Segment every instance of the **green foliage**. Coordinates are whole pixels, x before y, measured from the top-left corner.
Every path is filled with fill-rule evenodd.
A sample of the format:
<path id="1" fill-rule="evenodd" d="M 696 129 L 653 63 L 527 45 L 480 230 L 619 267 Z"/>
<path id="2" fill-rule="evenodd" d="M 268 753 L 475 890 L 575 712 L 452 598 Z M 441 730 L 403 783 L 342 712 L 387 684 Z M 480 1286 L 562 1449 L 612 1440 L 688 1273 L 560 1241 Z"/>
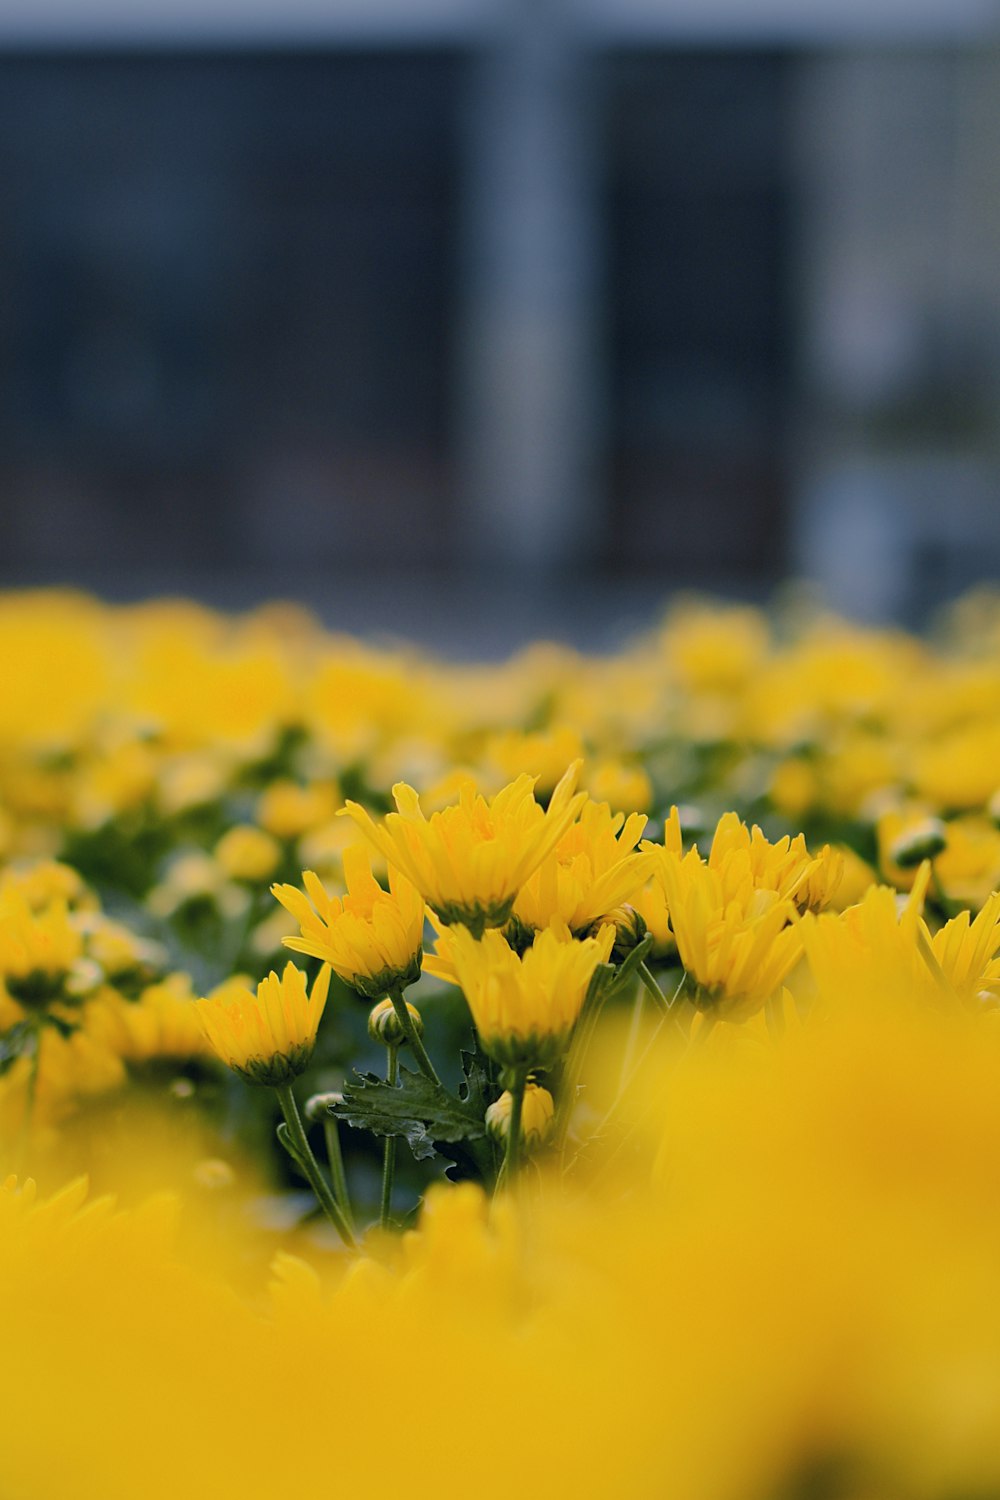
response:
<path id="1" fill-rule="evenodd" d="M 346 1082 L 343 1091 L 343 1102 L 331 1108 L 331 1113 L 354 1128 L 366 1130 L 378 1136 L 396 1136 L 406 1140 L 416 1160 L 426 1160 L 434 1156 L 438 1144 L 467 1146 L 486 1141 L 483 1111 L 478 1108 L 484 1087 L 477 1075 L 467 1074 L 463 1087 L 466 1097 L 456 1097 L 418 1073 L 400 1067 L 398 1087 L 372 1073 L 356 1073 L 357 1082 Z"/>

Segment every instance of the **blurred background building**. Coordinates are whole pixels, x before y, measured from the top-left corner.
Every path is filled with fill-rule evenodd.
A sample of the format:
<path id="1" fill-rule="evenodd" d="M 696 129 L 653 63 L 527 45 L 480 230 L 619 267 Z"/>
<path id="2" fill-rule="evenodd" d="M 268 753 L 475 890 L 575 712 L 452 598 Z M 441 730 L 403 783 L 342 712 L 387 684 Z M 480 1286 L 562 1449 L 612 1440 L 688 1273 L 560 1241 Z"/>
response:
<path id="1" fill-rule="evenodd" d="M 994 0 L 272 0 L 0 0 L 0 585 L 69 581 L 120 598 L 178 589 L 236 606 L 274 595 L 302 597 L 342 628 L 401 630 L 455 648 L 506 646 L 540 631 L 593 641 L 641 622 L 671 590 L 694 587 L 761 599 L 789 575 L 816 580 L 834 604 L 866 617 L 916 621 L 956 590 L 1000 573 L 1000 5 Z"/>

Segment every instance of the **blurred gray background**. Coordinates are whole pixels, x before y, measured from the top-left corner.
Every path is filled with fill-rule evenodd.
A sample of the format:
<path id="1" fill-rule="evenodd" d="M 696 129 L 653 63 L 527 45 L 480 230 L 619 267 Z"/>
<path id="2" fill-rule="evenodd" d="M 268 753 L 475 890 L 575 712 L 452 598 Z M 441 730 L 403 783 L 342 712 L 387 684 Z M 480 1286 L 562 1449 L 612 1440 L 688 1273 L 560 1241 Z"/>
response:
<path id="1" fill-rule="evenodd" d="M 70 582 L 119 599 L 177 590 L 237 608 L 274 595 L 304 599 L 340 629 L 401 633 L 456 652 L 506 650 L 540 632 L 595 646 L 645 621 L 672 591 L 694 587 L 762 600 L 788 576 L 814 580 L 833 604 L 863 618 L 919 622 L 947 596 L 1000 572 L 1000 8 L 993 0 L 388 0 L 145 0 L 141 13 L 125 0 L 0 0 L 0 585 Z"/>

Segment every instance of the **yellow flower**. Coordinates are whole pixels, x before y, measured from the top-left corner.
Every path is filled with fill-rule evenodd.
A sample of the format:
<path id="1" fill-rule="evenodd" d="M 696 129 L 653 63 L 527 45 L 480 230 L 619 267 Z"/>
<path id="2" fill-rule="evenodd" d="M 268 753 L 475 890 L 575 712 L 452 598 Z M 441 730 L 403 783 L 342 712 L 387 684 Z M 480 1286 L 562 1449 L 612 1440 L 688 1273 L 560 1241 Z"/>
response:
<path id="1" fill-rule="evenodd" d="M 871 886 L 860 902 L 841 913 L 808 914 L 797 924 L 815 991 L 823 1005 L 838 1009 L 856 1002 L 856 996 L 877 993 L 888 997 L 905 994 L 909 1004 L 939 1004 L 948 987 L 943 975 L 927 966 L 925 946 L 928 935 L 921 913 L 931 871 L 930 862 L 925 862 L 915 874 L 914 887 L 905 901 L 887 886 Z"/>
<path id="2" fill-rule="evenodd" d="M 731 862 L 721 871 L 702 860 L 696 849 L 681 858 L 665 852 L 656 870 L 663 887 L 678 952 L 689 979 L 697 986 L 697 1002 L 711 1008 L 720 1018 L 738 1021 L 747 1019 L 777 995 L 801 953 L 801 941 L 796 927 L 787 925 L 795 915 L 794 904 L 773 890 L 754 888 L 745 856 L 741 882 L 737 883 Z"/>
<path id="3" fill-rule="evenodd" d="M 889 807 L 878 816 L 876 828 L 880 868 L 885 879 L 901 890 L 909 890 L 914 882 L 916 869 L 926 859 L 934 859 L 947 847 L 948 831 L 944 823 L 924 806 Z"/>
<path id="4" fill-rule="evenodd" d="M 992 893 L 1000 887 L 1000 832 L 991 820 L 973 814 L 952 819 L 946 826 L 947 844 L 934 862 L 935 881 L 948 899 L 974 909 L 982 907 Z"/>
<path id="5" fill-rule="evenodd" d="M 579 1015 L 594 969 L 609 959 L 615 936 L 614 928 L 606 925 L 596 937 L 575 941 L 564 923 L 557 922 L 537 935 L 532 946 L 520 957 L 499 931 L 489 930 L 478 940 L 460 926 L 449 931 L 449 946 L 455 977 L 466 997 L 485 1050 L 506 1066 L 545 1066 L 560 1054 Z"/>
<path id="6" fill-rule="evenodd" d="M 215 858 L 227 876 L 234 880 L 252 882 L 262 881 L 275 874 L 281 855 L 281 849 L 277 841 L 271 835 L 252 825 L 240 825 L 232 826 L 221 838 L 215 848 Z"/>
<path id="7" fill-rule="evenodd" d="M 343 861 L 347 892 L 343 898 L 331 897 L 315 873 L 307 870 L 302 876 L 308 895 L 288 884 L 271 887 L 275 898 L 300 922 L 301 936 L 283 938 L 285 946 L 328 962 L 340 978 L 366 998 L 375 999 L 394 989 L 402 989 L 420 978 L 425 903 L 413 885 L 390 866 L 388 893 L 373 878 L 369 855 L 363 847 L 355 844 L 344 851 Z"/>
<path id="8" fill-rule="evenodd" d="M 41 911 L 33 912 L 21 890 L 11 885 L 0 898 L 0 975 L 9 993 L 24 1005 L 43 1004 L 63 996 L 70 972 L 82 955 L 82 936 L 70 919 L 65 901 L 60 898 Z"/>
<path id="9" fill-rule="evenodd" d="M 713 838 L 708 862 L 710 867 L 720 872 L 724 888 L 728 891 L 743 884 L 748 875 L 754 889 L 774 891 L 779 897 L 793 899 L 798 910 L 819 909 L 829 904 L 843 872 L 842 860 L 828 844 L 816 858 L 810 855 L 803 835 L 786 836 L 772 844 L 757 825 L 750 830 L 734 812 L 722 815 Z"/>
<path id="10" fill-rule="evenodd" d="M 930 947 L 946 978 L 959 1000 L 973 1008 L 985 1006 L 996 1008 L 1000 1002 L 1000 893 L 993 893 L 974 920 L 969 911 L 963 911 L 944 925 L 930 940 Z"/>
<path id="11" fill-rule="evenodd" d="M 635 852 L 647 821 L 643 813 L 612 815 L 608 803 L 587 802 L 579 818 L 523 886 L 514 904 L 514 917 L 527 928 L 537 931 L 547 927 L 555 918 L 565 923 L 574 934 L 581 934 L 612 909 L 630 902 L 640 889 L 651 867 L 651 855 Z"/>
<path id="12" fill-rule="evenodd" d="M 524 773 L 488 801 L 467 781 L 462 787 L 458 804 L 425 817 L 415 790 L 401 782 L 392 789 L 398 811 L 388 813 L 382 825 L 376 825 L 366 810 L 349 801 L 345 809 L 376 849 L 411 880 L 428 904 L 445 923 L 461 923 L 477 934 L 506 923 L 520 889 L 570 827 L 586 800 L 586 793 L 572 794 L 581 763 L 575 762 L 562 776 L 545 810 L 534 800 L 532 777 Z"/>
<path id="13" fill-rule="evenodd" d="M 256 997 L 249 989 L 195 1001 L 198 1016 L 209 1043 L 222 1060 L 248 1082 L 275 1087 L 285 1086 L 307 1068 L 314 1048 L 317 1031 L 327 999 L 330 970 L 324 964 L 309 996 L 304 973 L 289 962 L 280 979 L 273 970 L 258 986 Z"/>
<path id="14" fill-rule="evenodd" d="M 113 994 L 106 994 L 88 1005 L 85 1016 L 85 1030 L 127 1064 L 140 1064 L 161 1059 L 185 1061 L 206 1052 L 206 1040 L 186 976 L 173 975 L 164 981 L 146 988 L 137 1002 L 126 1001 Z"/>
<path id="15" fill-rule="evenodd" d="M 257 809 L 257 821 L 263 829 L 277 839 L 293 839 L 311 831 L 329 820 L 337 808 L 339 799 L 336 788 L 331 784 L 318 784 L 303 786 L 289 780 L 279 780 L 271 783 L 261 796 Z"/>

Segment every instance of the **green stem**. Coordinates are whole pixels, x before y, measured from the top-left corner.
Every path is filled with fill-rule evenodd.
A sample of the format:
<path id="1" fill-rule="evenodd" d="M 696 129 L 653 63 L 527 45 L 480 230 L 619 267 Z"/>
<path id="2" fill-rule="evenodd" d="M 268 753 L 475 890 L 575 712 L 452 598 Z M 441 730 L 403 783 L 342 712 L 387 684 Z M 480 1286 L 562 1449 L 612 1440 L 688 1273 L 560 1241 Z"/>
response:
<path id="1" fill-rule="evenodd" d="M 309 1145 L 291 1086 L 286 1084 L 276 1087 L 275 1091 L 287 1126 L 289 1140 L 293 1147 L 296 1158 L 321 1206 L 347 1247 L 354 1248 L 355 1240 L 341 1208 L 324 1178 Z"/>
<path id="2" fill-rule="evenodd" d="M 328 1113 L 323 1122 L 324 1135 L 334 1195 L 346 1222 L 353 1232 L 353 1216 L 340 1142 L 338 1121 Z"/>
<path id="3" fill-rule="evenodd" d="M 653 999 L 655 1004 L 674 1029 L 683 1037 L 683 1030 L 673 1010 L 679 989 L 670 1001 L 666 998 L 644 960 L 638 966 L 637 970 L 641 983 Z"/>
<path id="4" fill-rule="evenodd" d="M 17 1156 L 17 1170 L 19 1178 L 24 1174 L 29 1148 L 37 1094 L 42 1034 L 42 1024 L 36 1014 L 33 1018 L 33 1047 L 26 1086 L 25 1106 L 21 1127 Z"/>
<path id="5" fill-rule="evenodd" d="M 391 1135 L 386 1137 L 384 1148 L 380 1218 L 381 1229 L 385 1230 L 389 1228 L 396 1155 L 396 1137 Z M 388 1049 L 387 1081 L 390 1086 L 396 1086 L 398 1075 L 398 1048 L 391 1045 Z"/>
<path id="6" fill-rule="evenodd" d="M 497 1186 L 510 1186 L 515 1180 L 521 1163 L 521 1145 L 523 1104 L 528 1073 L 522 1070 L 517 1072 L 512 1080 L 510 1090 L 512 1102 L 506 1145 L 506 1151 Z"/>
<path id="7" fill-rule="evenodd" d="M 407 1041 L 410 1046 L 420 1071 L 436 1086 L 441 1087 L 441 1081 L 417 1033 L 405 1002 L 401 988 L 397 988 L 389 991 L 389 996 Z"/>
<path id="8" fill-rule="evenodd" d="M 623 1089 L 633 1066 L 640 1035 L 645 998 L 645 989 L 641 985 L 637 989 L 632 1011 L 620 1075 L 619 1090 Z"/>

